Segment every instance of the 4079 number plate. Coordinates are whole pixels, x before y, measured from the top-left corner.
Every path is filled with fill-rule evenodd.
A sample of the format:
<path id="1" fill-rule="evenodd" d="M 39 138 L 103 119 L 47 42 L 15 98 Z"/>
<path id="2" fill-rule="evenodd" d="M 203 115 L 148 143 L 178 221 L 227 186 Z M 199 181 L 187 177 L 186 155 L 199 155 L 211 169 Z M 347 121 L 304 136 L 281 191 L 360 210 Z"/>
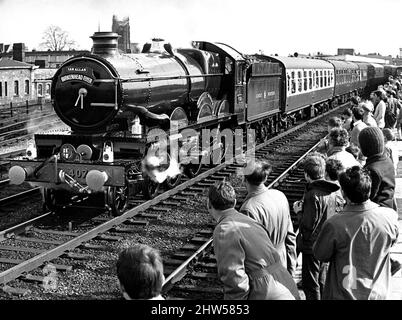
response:
<path id="1" fill-rule="evenodd" d="M 80 179 L 85 179 L 87 174 L 88 174 L 89 170 L 82 168 L 77 169 L 73 168 L 68 168 L 70 169 L 66 169 L 65 172 L 67 174 L 73 178 Z"/>

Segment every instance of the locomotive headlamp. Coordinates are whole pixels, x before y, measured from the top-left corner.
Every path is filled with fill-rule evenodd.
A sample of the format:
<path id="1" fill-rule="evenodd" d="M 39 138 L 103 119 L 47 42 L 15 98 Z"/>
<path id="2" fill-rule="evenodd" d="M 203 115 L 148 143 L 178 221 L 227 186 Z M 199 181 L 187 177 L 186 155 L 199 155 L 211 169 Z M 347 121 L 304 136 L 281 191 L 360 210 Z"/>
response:
<path id="1" fill-rule="evenodd" d="M 60 159 L 66 161 L 73 161 L 76 157 L 77 153 L 74 147 L 70 144 L 63 144 L 60 149 Z"/>
<path id="2" fill-rule="evenodd" d="M 109 178 L 107 173 L 103 171 L 96 170 L 92 170 L 90 171 L 89 171 L 86 177 L 86 182 L 89 188 L 94 191 L 101 191 L 104 185 L 108 179 Z"/>
<path id="3" fill-rule="evenodd" d="M 14 166 L 10 168 L 9 172 L 9 176 L 10 184 L 18 185 L 24 182 L 26 178 L 33 174 L 34 170 L 32 167 L 28 167 L 24 168 L 20 166 Z"/>

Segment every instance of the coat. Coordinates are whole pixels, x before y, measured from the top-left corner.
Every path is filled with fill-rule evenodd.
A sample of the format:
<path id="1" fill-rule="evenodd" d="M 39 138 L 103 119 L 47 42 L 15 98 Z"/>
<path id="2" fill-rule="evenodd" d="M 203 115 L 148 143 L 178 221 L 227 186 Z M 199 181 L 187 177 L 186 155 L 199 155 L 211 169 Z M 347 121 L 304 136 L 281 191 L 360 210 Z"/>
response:
<path id="1" fill-rule="evenodd" d="M 213 235 L 213 242 L 218 270 L 218 275 L 224 286 L 224 299 L 262 300 L 288 300 L 299 299 L 298 291 L 295 283 L 290 274 L 282 264 L 278 252 L 274 247 L 265 228 L 261 224 L 232 208 L 222 211 Z"/>
<path id="2" fill-rule="evenodd" d="M 373 116 L 376 121 L 379 128 L 383 129 L 385 126 L 385 116 L 386 106 L 384 101 L 382 100 L 380 100 L 375 109 L 374 115 Z"/>
<path id="3" fill-rule="evenodd" d="M 375 155 L 367 158 L 364 168 L 368 170 L 370 174 L 372 181 L 372 185 L 371 190 L 370 199 L 381 206 L 383 206 L 391 208 L 396 209 L 396 205 L 394 200 L 395 186 L 395 170 L 391 159 L 384 154 L 380 155 Z"/>
<path id="4" fill-rule="evenodd" d="M 315 257 L 322 262 L 329 262 L 329 268 L 323 293 L 322 299 L 386 299 L 388 294 L 390 278 L 390 247 L 396 242 L 398 234 L 398 226 L 397 215 L 394 210 L 381 207 L 369 200 L 361 204 L 355 205 L 346 205 L 343 212 L 328 219 L 324 224 L 313 249 Z"/>
<path id="5" fill-rule="evenodd" d="M 289 203 L 286 197 L 281 191 L 273 189 L 268 189 L 264 186 L 262 186 L 253 192 L 248 194 L 240 210 L 240 211 L 263 225 L 266 229 L 274 246 L 278 251 L 282 263 L 292 276 L 296 270 L 296 264 L 297 260 L 296 253 L 296 236 L 294 232 L 290 214 Z"/>
<path id="6" fill-rule="evenodd" d="M 352 130 L 350 136 L 350 143 L 352 143 L 356 145 L 360 148 L 360 146 L 358 138 L 359 135 L 362 130 L 368 126 L 362 121 L 360 120 L 355 122 Z"/>
<path id="7" fill-rule="evenodd" d="M 344 202 L 344 199 L 335 191 L 338 191 L 340 187 L 336 184 L 332 182 L 319 179 L 308 184 L 303 199 L 303 203 L 299 226 L 300 231 L 297 237 L 297 246 L 300 251 L 307 254 L 312 254 L 313 245 L 317 238 L 323 224 L 328 218 L 342 210 Z"/>
<path id="8" fill-rule="evenodd" d="M 371 113 L 372 112 L 365 114 L 363 117 L 363 122 L 368 126 L 370 126 L 377 127 L 377 123 L 375 119 L 373 117 Z"/>

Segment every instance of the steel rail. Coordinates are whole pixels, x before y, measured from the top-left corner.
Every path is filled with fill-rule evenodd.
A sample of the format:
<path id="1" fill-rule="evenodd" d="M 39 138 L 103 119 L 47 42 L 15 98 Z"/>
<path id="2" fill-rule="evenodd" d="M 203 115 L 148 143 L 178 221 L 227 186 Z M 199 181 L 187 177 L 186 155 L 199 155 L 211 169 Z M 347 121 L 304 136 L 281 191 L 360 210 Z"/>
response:
<path id="1" fill-rule="evenodd" d="M 19 193 L 3 198 L 0 199 L 0 206 L 6 204 L 4 203 L 15 201 L 19 199 L 27 196 L 38 192 L 40 189 L 40 187 L 35 187 L 33 188 Z"/>

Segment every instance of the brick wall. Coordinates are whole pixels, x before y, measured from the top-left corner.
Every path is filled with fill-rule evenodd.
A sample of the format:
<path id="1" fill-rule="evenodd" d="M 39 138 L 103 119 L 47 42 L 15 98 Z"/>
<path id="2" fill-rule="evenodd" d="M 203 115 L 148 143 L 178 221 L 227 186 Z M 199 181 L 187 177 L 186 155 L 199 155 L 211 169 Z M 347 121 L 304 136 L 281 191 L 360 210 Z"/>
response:
<path id="1" fill-rule="evenodd" d="M 34 98 L 34 91 L 35 89 L 33 81 L 33 74 L 32 70 L 28 69 L 0 69 L 0 83 L 1 87 L 0 105 L 5 104 L 11 102 L 20 102 Z M 25 84 L 26 79 L 29 81 L 29 93 L 26 95 Z M 18 95 L 15 91 L 15 81 L 18 81 Z M 5 83 L 7 83 L 7 95 L 6 97 Z"/>

